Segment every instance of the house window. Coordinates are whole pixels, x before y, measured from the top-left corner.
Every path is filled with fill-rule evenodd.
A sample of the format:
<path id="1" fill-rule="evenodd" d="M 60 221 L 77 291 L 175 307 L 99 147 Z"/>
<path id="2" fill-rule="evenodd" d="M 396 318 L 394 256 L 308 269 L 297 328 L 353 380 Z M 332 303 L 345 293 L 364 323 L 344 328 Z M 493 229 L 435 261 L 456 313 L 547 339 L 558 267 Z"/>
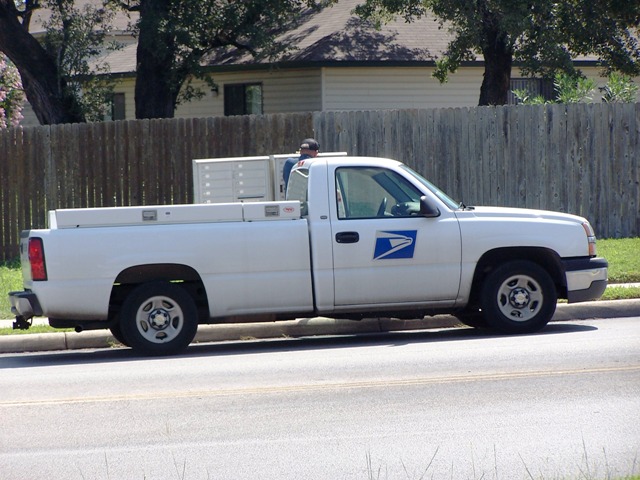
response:
<path id="1" fill-rule="evenodd" d="M 107 114 L 105 114 L 104 119 L 105 121 L 116 120 L 122 120 L 126 119 L 125 108 L 125 93 L 114 93 L 111 99 Z"/>
<path id="2" fill-rule="evenodd" d="M 263 114 L 262 101 L 262 84 L 233 84 L 224 86 L 224 112 L 225 116 L 240 115 L 259 114 Z"/>
<path id="3" fill-rule="evenodd" d="M 555 94 L 553 81 L 549 79 L 529 78 L 512 78 L 510 82 L 510 88 L 508 102 L 509 105 L 515 105 L 519 103 L 516 97 L 513 93 L 514 90 L 524 90 L 534 97 L 540 95 L 546 100 L 552 100 L 555 98 Z"/>

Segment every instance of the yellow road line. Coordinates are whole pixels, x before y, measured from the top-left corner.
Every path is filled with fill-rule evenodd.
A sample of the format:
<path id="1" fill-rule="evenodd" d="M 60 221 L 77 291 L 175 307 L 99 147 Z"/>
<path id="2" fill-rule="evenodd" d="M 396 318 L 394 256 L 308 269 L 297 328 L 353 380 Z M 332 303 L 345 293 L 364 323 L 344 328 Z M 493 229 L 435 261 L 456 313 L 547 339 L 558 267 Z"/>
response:
<path id="1" fill-rule="evenodd" d="M 184 392 L 177 392 L 166 391 L 132 394 L 121 394 L 101 396 L 70 398 L 48 399 L 0 402 L 0 407 L 46 406 L 54 405 L 113 402 L 126 401 L 142 401 L 170 399 L 244 395 L 252 395 L 356 389 L 375 388 L 384 388 L 402 386 L 417 386 L 433 384 L 448 384 L 470 382 L 481 382 L 511 380 L 530 378 L 556 377 L 572 375 L 612 373 L 617 372 L 640 372 L 640 365 L 547 371 L 512 372 L 457 376 L 388 380 L 383 379 L 366 381 L 287 385 L 239 388 L 224 388 L 217 390 L 200 390 Z"/>

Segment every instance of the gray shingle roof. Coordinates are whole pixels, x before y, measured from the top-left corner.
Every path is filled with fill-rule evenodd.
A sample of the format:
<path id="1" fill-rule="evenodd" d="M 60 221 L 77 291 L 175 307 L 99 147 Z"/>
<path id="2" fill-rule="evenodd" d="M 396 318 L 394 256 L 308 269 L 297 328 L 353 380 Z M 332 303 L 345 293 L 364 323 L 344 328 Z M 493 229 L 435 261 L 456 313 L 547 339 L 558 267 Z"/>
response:
<path id="1" fill-rule="evenodd" d="M 48 20 L 51 15 L 51 11 L 44 7 L 34 10 L 29 27 L 30 34 L 36 35 L 44 33 L 44 22 Z M 111 23 L 114 30 L 118 32 L 123 32 L 128 29 L 129 24 L 135 22 L 138 18 L 138 13 L 134 12 L 127 14 L 121 10 L 118 10 Z M 74 4 L 76 8 L 82 11 L 85 6 L 91 6 L 99 9 L 103 5 L 103 0 L 76 0 Z"/>
<path id="2" fill-rule="evenodd" d="M 430 64 L 444 53 L 453 35 L 432 16 L 427 16 L 409 23 L 400 18 L 382 26 L 379 30 L 353 13 L 353 9 L 364 0 L 341 0 L 336 4 L 317 12 L 309 11 L 297 25 L 284 28 L 278 39 L 293 48 L 276 60 L 279 67 L 290 66 L 350 65 L 365 65 L 381 63 L 388 65 L 419 65 Z M 213 68 L 231 69 L 235 66 L 250 67 L 268 66 L 272 63 L 268 59 L 256 60 L 247 52 L 228 48 L 216 50 L 206 58 L 205 64 Z M 122 50 L 110 53 L 105 60 L 110 64 L 112 73 L 131 74 L 135 73 L 136 57 L 136 44 L 126 45 Z M 131 37 L 125 33 L 127 26 L 137 18 L 137 14 L 127 15 L 119 12 L 114 21 L 114 31 L 131 41 Z M 40 9 L 33 18 L 30 31 L 34 33 L 42 31 L 42 21 L 47 13 Z M 84 0 L 75 3 L 86 3 L 99 4 L 102 0 Z M 579 60 L 596 60 L 584 57 Z M 479 55 L 476 61 L 483 61 Z"/>
<path id="3" fill-rule="evenodd" d="M 446 29 L 441 29 L 438 22 L 432 17 L 426 17 L 409 24 L 400 19 L 382 26 L 381 30 L 376 30 L 372 24 L 361 19 L 351 12 L 363 0 L 340 0 L 338 3 L 319 12 L 310 12 L 304 18 L 301 24 L 280 35 L 278 39 L 296 48 L 279 59 L 279 63 L 308 62 L 430 62 L 443 53 L 450 38 Z M 248 53 L 225 50 L 210 57 L 208 63 L 214 65 L 253 64 L 257 63 Z"/>

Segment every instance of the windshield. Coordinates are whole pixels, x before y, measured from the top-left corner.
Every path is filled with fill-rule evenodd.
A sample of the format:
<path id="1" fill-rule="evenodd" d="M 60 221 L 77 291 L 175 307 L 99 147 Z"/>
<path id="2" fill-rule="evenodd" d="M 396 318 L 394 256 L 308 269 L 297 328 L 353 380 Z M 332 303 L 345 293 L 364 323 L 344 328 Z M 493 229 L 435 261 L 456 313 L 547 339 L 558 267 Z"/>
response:
<path id="1" fill-rule="evenodd" d="M 430 191 L 434 194 L 450 208 L 454 210 L 460 209 L 461 203 L 454 200 L 441 190 L 434 185 L 421 175 L 406 165 L 402 165 L 402 168 L 408 172 L 414 177 Z"/>

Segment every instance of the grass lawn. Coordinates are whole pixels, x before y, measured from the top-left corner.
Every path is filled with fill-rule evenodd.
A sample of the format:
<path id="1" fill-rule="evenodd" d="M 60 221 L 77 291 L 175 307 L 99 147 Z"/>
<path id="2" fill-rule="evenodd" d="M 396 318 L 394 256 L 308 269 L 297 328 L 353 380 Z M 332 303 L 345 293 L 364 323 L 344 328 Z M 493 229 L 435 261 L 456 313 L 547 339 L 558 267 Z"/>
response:
<path id="1" fill-rule="evenodd" d="M 33 334 L 48 333 L 69 332 L 73 332 L 73 329 L 61 329 L 53 328 L 47 325 L 34 325 L 27 330 L 15 330 L 12 328 L 0 328 L 0 335 L 16 335 Z"/>
<path id="2" fill-rule="evenodd" d="M 609 283 L 613 284 L 618 283 L 640 283 L 640 238 L 627 238 L 623 239 L 603 239 L 597 241 L 597 251 L 598 255 L 607 259 L 609 263 Z"/>
<path id="3" fill-rule="evenodd" d="M 0 264 L 0 319 L 9 319 L 13 318 L 10 309 L 9 301 L 7 296 L 8 292 L 16 290 L 22 290 L 22 279 L 20 267 L 18 261 L 17 261 Z"/>
<path id="4" fill-rule="evenodd" d="M 616 283 L 640 283 L 640 238 L 626 238 L 624 239 L 600 239 L 597 243 L 598 255 L 607 259 L 609 263 L 609 268 L 608 273 L 610 285 L 602 296 L 602 300 L 614 300 L 621 299 L 640 298 L 640 287 L 632 287 L 628 288 L 615 286 Z"/>

